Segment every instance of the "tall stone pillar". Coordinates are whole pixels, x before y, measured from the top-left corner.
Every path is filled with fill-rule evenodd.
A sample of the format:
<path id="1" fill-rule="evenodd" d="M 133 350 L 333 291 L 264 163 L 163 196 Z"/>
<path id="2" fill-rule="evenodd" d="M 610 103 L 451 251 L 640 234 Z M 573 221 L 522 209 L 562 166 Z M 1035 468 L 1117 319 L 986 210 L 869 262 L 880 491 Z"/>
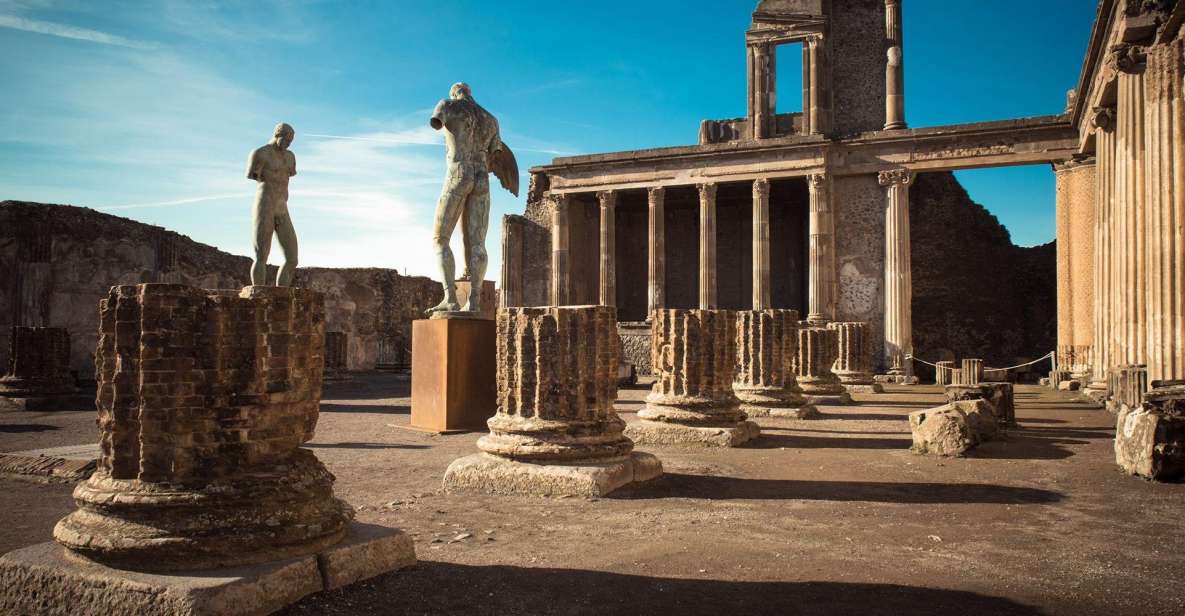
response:
<path id="1" fill-rule="evenodd" d="M 524 233 L 522 218 L 504 215 L 502 229 L 502 272 L 500 288 L 501 297 L 500 306 L 505 307 L 521 306 L 524 301 L 523 282 L 524 261 L 523 257 Z"/>
<path id="2" fill-rule="evenodd" d="M 1185 223 L 1185 53 L 1185 39 L 1178 32 L 1176 40 L 1160 42 L 1147 50 L 1144 84 L 1145 126 L 1145 244 L 1146 333 L 1147 351 L 1146 384 L 1139 383 L 1139 370 L 1137 366 L 1123 371 L 1119 396 L 1128 399 L 1145 384 L 1151 387 L 1142 395 L 1142 405 L 1136 409 L 1120 403 L 1115 446 L 1117 464 L 1128 473 L 1157 480 L 1178 480 L 1185 476 L 1185 308 L 1181 299 L 1185 294 L 1185 241 L 1181 238 Z"/>
<path id="3" fill-rule="evenodd" d="M 886 117 L 885 130 L 906 129 L 905 114 L 905 106 L 903 44 L 903 33 L 900 0 L 885 0 L 886 10 L 886 41 L 888 45 L 886 63 Z"/>
<path id="4" fill-rule="evenodd" d="M 613 191 L 602 191 L 597 193 L 600 210 L 600 264 L 599 281 L 600 285 L 599 304 L 616 308 L 616 245 L 615 240 L 616 218 L 615 214 L 617 198 L 617 193 Z"/>
<path id="5" fill-rule="evenodd" d="M 809 94 L 805 107 L 809 107 L 809 113 L 806 119 L 809 134 L 822 134 L 826 129 L 823 122 L 824 115 L 823 111 L 824 83 L 823 59 L 824 54 L 822 36 L 811 36 L 806 39 L 805 44 L 807 50 L 809 65 Z"/>
<path id="6" fill-rule="evenodd" d="M 1094 289 L 1095 207 L 1097 184 L 1094 160 L 1076 160 L 1054 165 L 1056 181 L 1057 269 L 1057 304 L 1058 308 L 1057 363 L 1059 370 L 1066 371 L 1084 384 L 1090 375 L 1093 338 L 1095 324 L 1093 314 Z"/>
<path id="7" fill-rule="evenodd" d="M 835 319 L 837 285 L 836 268 L 833 207 L 831 202 L 832 196 L 830 177 L 826 174 L 815 174 L 807 177 L 810 192 L 808 290 L 809 311 L 807 320 L 817 324 Z"/>
<path id="8" fill-rule="evenodd" d="M 833 322 L 826 325 L 837 333 L 837 346 L 838 354 L 832 370 L 849 393 L 883 393 L 883 387 L 874 381 L 872 370 L 872 349 L 870 328 L 867 322 Z"/>
<path id="9" fill-rule="evenodd" d="M 916 385 L 917 379 L 913 376 L 912 361 L 906 357 L 912 354 L 912 289 L 909 211 L 909 192 L 914 173 L 905 169 L 880 172 L 879 183 L 887 188 L 885 239 L 885 298 L 884 303 L 885 317 L 884 342 L 887 373 L 882 381 Z"/>
<path id="10" fill-rule="evenodd" d="M 1121 362 L 1125 365 L 1137 365 L 1146 362 L 1145 263 L 1145 181 L 1144 72 L 1146 64 L 1143 49 L 1133 46 L 1120 46 L 1113 51 L 1119 72 L 1116 131 L 1117 167 L 1116 192 L 1119 215 L 1117 225 L 1120 236 L 1116 246 L 1119 259 L 1116 264 L 1118 276 L 1116 290 L 1119 294 L 1118 337 Z"/>
<path id="11" fill-rule="evenodd" d="M 569 217 L 570 197 L 565 194 L 552 196 L 553 207 L 552 212 L 552 261 L 551 266 L 552 280 L 551 289 L 552 293 L 551 304 L 557 306 L 569 304 L 570 265 L 569 244 Z"/>
<path id="12" fill-rule="evenodd" d="M 700 247 L 699 264 L 699 308 L 705 310 L 718 308 L 716 229 L 716 201 L 717 185 L 713 183 L 705 183 L 698 186 L 700 202 L 700 229 L 699 243 Z"/>
<path id="13" fill-rule="evenodd" d="M 774 130 L 776 107 L 775 95 L 776 87 L 776 54 L 773 46 L 764 42 L 750 46 L 751 67 L 750 88 L 751 110 L 750 116 L 754 139 L 764 139 L 774 136 Z"/>
<path id="14" fill-rule="evenodd" d="M 665 307 L 665 235 L 664 220 L 665 212 L 664 207 L 665 189 L 661 187 L 653 187 L 648 190 L 648 319 L 654 311 Z"/>
<path id="15" fill-rule="evenodd" d="M 554 494 L 600 496 L 632 481 L 643 481 L 661 475 L 661 464 L 653 455 L 633 451 L 633 442 L 622 433 L 625 425 L 615 412 L 620 342 L 616 327 L 616 309 L 606 306 L 511 308 L 499 312 L 497 354 L 498 411 L 489 421 L 490 433 L 478 441 L 479 453 L 451 462 L 443 479 L 445 488 L 499 493 Z"/>
<path id="16" fill-rule="evenodd" d="M 797 380 L 810 404 L 838 405 L 852 403 L 851 397 L 832 370 L 839 353 L 837 332 L 824 326 L 814 326 L 805 321 L 800 323 L 798 331 L 798 352 L 795 362 Z"/>
<path id="17" fill-rule="evenodd" d="M 85 398 L 78 396 L 73 376 L 70 371 L 70 337 L 67 328 L 14 326 L 11 330 L 10 347 L 7 372 L 0 379 L 0 410 L 25 411 L 84 410 L 88 404 Z"/>
<path id="18" fill-rule="evenodd" d="M 1095 130 L 1096 148 L 1096 180 L 1094 273 L 1095 291 L 1093 303 L 1093 313 L 1095 326 L 1091 378 L 1088 388 L 1088 395 L 1100 404 L 1107 396 L 1109 371 L 1113 366 L 1113 311 L 1115 300 L 1113 277 L 1114 216 L 1116 160 L 1114 108 L 1095 108 L 1091 120 Z"/>
<path id="19" fill-rule="evenodd" d="M 639 444 L 670 444 L 683 443 L 707 446 L 736 446 L 759 435 L 757 424 L 748 421 L 733 390 L 736 367 L 736 313 L 729 310 L 693 310 L 667 309 L 653 312 L 652 331 L 652 368 L 657 378 L 643 410 L 638 413 L 639 421 L 627 425 L 626 434 Z"/>
<path id="20" fill-rule="evenodd" d="M 806 401 L 796 379 L 794 364 L 797 355 L 798 337 L 797 330 L 799 313 L 794 310 L 770 310 L 737 312 L 737 371 L 733 386 L 734 393 L 741 401 L 741 409 L 750 416 L 776 416 L 802 419 L 817 416 L 818 411 Z"/>
<path id="21" fill-rule="evenodd" d="M 764 310 L 771 307 L 770 265 L 770 250 L 769 209 L 770 181 L 765 178 L 758 178 L 753 184 L 752 219 L 753 223 L 752 250 L 753 259 L 752 272 L 753 279 L 752 286 L 752 310 Z"/>

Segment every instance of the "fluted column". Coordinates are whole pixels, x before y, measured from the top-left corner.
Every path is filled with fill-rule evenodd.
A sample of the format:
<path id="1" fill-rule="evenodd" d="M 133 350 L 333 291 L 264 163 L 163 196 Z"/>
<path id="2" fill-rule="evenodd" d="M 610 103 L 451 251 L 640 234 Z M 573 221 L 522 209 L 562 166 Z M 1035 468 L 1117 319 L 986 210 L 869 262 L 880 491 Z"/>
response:
<path id="1" fill-rule="evenodd" d="M 869 324 L 864 322 L 831 322 L 826 326 L 836 332 L 838 354 L 832 370 L 849 393 L 882 393 L 884 388 L 879 384 L 875 383 L 872 371 L 871 334 Z"/>
<path id="2" fill-rule="evenodd" d="M 503 216 L 501 285 L 500 289 L 501 296 L 500 307 L 522 306 L 523 302 L 523 274 L 524 270 L 523 255 L 523 228 L 522 219 L 518 217 Z"/>
<path id="3" fill-rule="evenodd" d="M 763 310 L 771 307 L 770 267 L 769 242 L 770 238 L 769 221 L 769 207 L 770 181 L 765 178 L 759 178 L 753 182 L 753 204 L 752 219 L 753 223 L 752 246 L 753 263 L 752 268 L 752 310 Z"/>
<path id="4" fill-rule="evenodd" d="M 936 385 L 948 385 L 954 383 L 956 373 L 958 373 L 958 369 L 955 368 L 955 362 L 947 360 L 936 362 Z"/>
<path id="5" fill-rule="evenodd" d="M 982 359 L 976 359 L 963 359 L 961 363 L 961 368 L 955 375 L 954 384 L 959 385 L 977 385 L 983 381 L 984 368 Z"/>
<path id="6" fill-rule="evenodd" d="M 906 129 L 905 115 L 904 88 L 903 33 L 901 15 L 901 0 L 886 0 L 886 40 L 888 45 L 886 63 L 886 117 L 885 130 Z"/>
<path id="7" fill-rule="evenodd" d="M 622 433 L 626 426 L 614 410 L 621 342 L 616 327 L 616 309 L 608 306 L 551 307 L 501 309 L 497 319 L 497 412 L 488 422 L 490 432 L 476 442 L 480 453 L 452 461 L 442 482 L 447 489 L 502 493 L 599 496 L 628 483 L 661 475 L 661 464 L 654 456 L 633 451 L 633 442 Z"/>
<path id="8" fill-rule="evenodd" d="M 1057 364 L 1059 370 L 1069 372 L 1073 378 L 1083 380 L 1089 376 L 1091 368 L 1091 356 L 1094 339 L 1093 301 L 1094 294 L 1093 263 L 1095 248 L 1095 206 L 1097 187 L 1094 160 L 1076 160 L 1055 165 L 1056 188 L 1057 250 Z"/>
<path id="9" fill-rule="evenodd" d="M 828 174 L 815 174 L 807 177 L 810 193 L 808 292 L 809 313 L 807 319 L 813 323 L 820 323 L 835 319 L 835 299 L 836 283 L 834 239 L 834 219 L 831 201 L 831 182 Z"/>
<path id="10" fill-rule="evenodd" d="M 852 402 L 850 395 L 832 370 L 839 353 L 837 332 L 825 326 L 815 326 L 803 320 L 798 330 L 798 352 L 795 362 L 797 381 L 809 403 L 827 405 L 848 404 Z"/>
<path id="11" fill-rule="evenodd" d="M 912 292 L 909 208 L 909 190 L 914 174 L 906 168 L 879 173 L 879 183 L 887 188 L 886 222 L 885 229 L 885 319 L 884 341 L 887 372 L 890 381 L 916 383 L 913 376 L 912 361 L 906 358 L 912 353 Z"/>
<path id="12" fill-rule="evenodd" d="M 1185 379 L 1185 287 L 1185 238 L 1181 235 L 1185 226 L 1185 90 L 1185 38 L 1149 48 L 1145 75 L 1146 145 L 1146 236 L 1147 339 L 1148 345 L 1147 366 L 1149 382 Z"/>
<path id="13" fill-rule="evenodd" d="M 665 246 L 664 209 L 665 189 L 661 187 L 653 187 L 648 190 L 648 295 L 648 315 L 659 309 L 665 307 Z"/>
<path id="14" fill-rule="evenodd" d="M 644 408 L 638 414 L 639 421 L 629 424 L 626 434 L 636 442 L 650 444 L 692 443 L 709 446 L 736 446 L 759 434 L 756 424 L 748 421 L 732 388 L 736 367 L 736 312 L 728 310 L 699 310 L 663 309 L 652 314 L 652 365 L 656 380 Z"/>
<path id="15" fill-rule="evenodd" d="M 1103 107 L 1094 110 L 1091 121 L 1094 128 L 1096 144 L 1096 179 L 1097 187 L 1095 209 L 1095 239 L 1093 316 L 1095 325 L 1091 380 L 1088 393 L 1099 402 L 1106 397 L 1108 373 L 1112 365 L 1112 351 L 1113 309 L 1115 298 L 1113 291 L 1113 243 L 1114 181 L 1116 170 L 1115 151 L 1115 116 L 1114 109 Z"/>
<path id="16" fill-rule="evenodd" d="M 553 206 L 552 213 L 552 289 L 551 304 L 555 306 L 566 305 L 569 301 L 570 262 L 569 249 L 569 208 L 570 198 L 567 194 L 552 195 Z"/>
<path id="17" fill-rule="evenodd" d="M 700 201 L 699 254 L 699 309 L 713 309 L 717 307 L 717 261 L 716 238 L 716 201 L 717 185 L 713 183 L 705 183 L 698 186 L 699 197 Z"/>
<path id="18" fill-rule="evenodd" d="M 750 416 L 776 416 L 802 419 L 817 416 L 818 412 L 813 405 L 808 404 L 798 383 L 794 369 L 798 345 L 798 311 L 770 309 L 759 311 L 737 311 L 737 369 L 733 387 L 735 394 L 741 401 L 741 408 Z"/>
<path id="19" fill-rule="evenodd" d="M 824 93 L 822 60 L 823 52 L 822 47 L 823 43 L 821 36 L 810 36 L 804 43 L 808 50 L 809 70 L 809 94 L 807 102 L 809 109 L 809 114 L 807 118 L 809 134 L 820 134 L 824 132 L 822 107 L 823 103 L 822 97 Z"/>
<path id="20" fill-rule="evenodd" d="M 1116 290 L 1119 294 L 1118 331 L 1120 359 L 1123 365 L 1143 364 L 1146 360 L 1145 339 L 1146 335 L 1144 246 L 1145 242 L 1144 113 L 1144 83 L 1145 57 L 1142 48 L 1131 46 L 1119 46 L 1113 51 L 1119 72 L 1116 135 L 1118 174 L 1116 188 L 1119 214 L 1118 230 L 1121 235 L 1116 247 L 1119 258 L 1116 264 L 1118 276 Z"/>
<path id="21" fill-rule="evenodd" d="M 606 306 L 616 307 L 616 273 L 615 214 L 617 198 L 617 193 L 613 191 L 602 191 L 597 193 L 600 210 L 600 237 L 599 304 Z"/>
<path id="22" fill-rule="evenodd" d="M 751 121 L 754 139 L 763 139 L 773 136 L 774 113 L 776 108 L 774 99 L 776 72 L 775 62 L 776 58 L 773 47 L 769 44 L 759 43 L 750 47 L 752 62 L 751 92 L 752 106 Z"/>

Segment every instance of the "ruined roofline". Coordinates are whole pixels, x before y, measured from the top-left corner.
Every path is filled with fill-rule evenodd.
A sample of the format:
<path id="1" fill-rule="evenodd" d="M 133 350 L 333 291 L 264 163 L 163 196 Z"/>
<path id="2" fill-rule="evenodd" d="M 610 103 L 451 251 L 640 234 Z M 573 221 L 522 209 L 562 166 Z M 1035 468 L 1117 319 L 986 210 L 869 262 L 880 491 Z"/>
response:
<path id="1" fill-rule="evenodd" d="M 1105 48 L 1106 42 L 1116 16 L 1116 0 L 1100 0 L 1083 64 L 1077 86 L 1073 108 L 1071 112 L 1071 123 L 1076 129 L 1080 128 L 1088 110 L 1086 108 L 1090 98 L 1090 91 L 1095 75 L 1101 68 L 1105 59 Z"/>
<path id="2" fill-rule="evenodd" d="M 708 158 L 716 155 L 737 152 L 755 152 L 791 149 L 811 149 L 819 147 L 901 142 L 918 139 L 952 137 L 997 132 L 1009 129 L 1022 132 L 1063 129 L 1076 140 L 1077 135 L 1070 123 L 1068 114 L 1059 114 L 993 121 L 947 125 L 891 131 L 872 131 L 837 140 L 829 140 L 820 135 L 779 137 L 768 139 L 634 150 L 554 158 L 551 164 L 531 168 L 530 173 L 545 173 L 553 170 L 610 163 L 632 163 L 655 160 L 667 160 L 685 158 Z"/>

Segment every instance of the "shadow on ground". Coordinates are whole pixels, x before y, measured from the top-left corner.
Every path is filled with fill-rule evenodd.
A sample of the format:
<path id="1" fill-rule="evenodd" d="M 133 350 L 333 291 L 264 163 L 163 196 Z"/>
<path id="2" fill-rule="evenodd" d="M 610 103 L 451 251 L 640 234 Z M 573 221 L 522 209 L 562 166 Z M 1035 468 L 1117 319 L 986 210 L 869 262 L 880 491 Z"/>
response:
<path id="1" fill-rule="evenodd" d="M 451 614 L 512 616 L 523 615 L 621 615 L 777 614 L 786 616 L 837 614 L 885 615 L 976 614 L 1036 616 L 1044 612 L 1008 599 L 964 591 L 886 584 L 826 582 L 752 582 L 654 577 L 585 570 L 504 566 L 475 566 L 422 560 L 414 568 L 381 576 L 355 587 L 321 593 L 279 612 L 285 616 L 357 614 Z"/>
<path id="2" fill-rule="evenodd" d="M 365 404 L 347 404 L 325 403 L 323 402 L 320 407 L 321 412 L 332 413 L 364 413 L 387 414 L 410 414 L 410 407 L 406 405 L 387 405 Z"/>
<path id="3" fill-rule="evenodd" d="M 23 433 L 60 430 L 61 427 L 43 424 L 0 424 L 0 433 Z"/>
<path id="4" fill-rule="evenodd" d="M 391 449 L 428 449 L 429 445 L 399 444 L 377 443 L 349 442 L 343 442 L 339 443 L 307 443 L 302 446 L 309 448 L 342 449 L 376 450 Z"/>
<path id="5" fill-rule="evenodd" d="M 717 500 L 815 500 L 819 501 L 900 503 L 909 504 L 958 504 L 962 503 L 995 504 L 1042 504 L 1058 502 L 1063 499 L 1063 494 L 1040 489 L 984 484 L 927 483 L 753 479 L 734 477 L 709 476 L 666 473 L 656 480 L 626 487 L 612 494 L 610 498 L 633 499 L 690 498 Z"/>

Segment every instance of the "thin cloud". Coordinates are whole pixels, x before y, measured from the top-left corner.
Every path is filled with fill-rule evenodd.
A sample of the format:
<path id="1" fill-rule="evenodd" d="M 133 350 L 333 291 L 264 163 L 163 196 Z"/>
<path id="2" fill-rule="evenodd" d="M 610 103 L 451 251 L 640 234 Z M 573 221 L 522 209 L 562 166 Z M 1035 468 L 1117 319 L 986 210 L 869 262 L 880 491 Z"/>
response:
<path id="1" fill-rule="evenodd" d="M 215 195 L 187 198 L 160 202 L 129 204 L 101 207 L 95 208 L 100 211 L 117 211 L 121 210 L 146 208 L 165 207 L 220 200 L 226 199 L 250 197 L 253 193 L 249 192 L 239 193 Z"/>
<path id="2" fill-rule="evenodd" d="M 403 145 L 444 146 L 443 138 L 431 140 L 388 137 L 360 136 L 348 136 L 310 133 L 304 136 L 316 138 L 386 143 Z M 571 156 L 575 153 L 551 149 L 539 149 L 511 146 L 511 150 L 561 156 Z"/>
<path id="3" fill-rule="evenodd" d="M 9 15 L 0 15 L 0 27 L 70 39 L 142 50 L 156 49 L 157 45 L 153 43 L 135 40 L 95 30 L 51 22 L 30 19 Z"/>

